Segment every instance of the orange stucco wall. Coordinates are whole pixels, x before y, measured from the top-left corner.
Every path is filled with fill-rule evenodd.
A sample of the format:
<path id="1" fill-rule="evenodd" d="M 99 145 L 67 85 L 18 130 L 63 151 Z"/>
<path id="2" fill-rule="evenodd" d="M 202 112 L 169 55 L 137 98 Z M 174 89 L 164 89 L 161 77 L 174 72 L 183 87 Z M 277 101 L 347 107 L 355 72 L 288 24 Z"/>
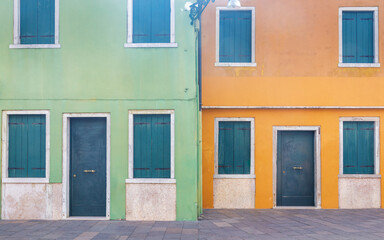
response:
<path id="1" fill-rule="evenodd" d="M 215 67 L 216 45 L 216 7 L 226 6 L 227 0 L 216 0 L 215 4 L 210 4 L 204 12 L 202 20 L 202 102 L 204 107 L 211 106 L 384 106 L 384 73 L 381 68 L 338 68 L 339 54 L 339 7 L 352 6 L 379 7 L 379 63 L 384 64 L 384 25 L 380 23 L 384 22 L 384 1 L 376 0 L 260 0 L 241 0 L 242 6 L 254 6 L 256 15 L 255 32 L 255 55 L 257 67 Z M 273 151 L 272 130 L 273 126 L 321 126 L 321 192 L 322 208 L 338 208 L 339 140 L 339 117 L 384 117 L 384 110 L 289 109 L 203 109 L 203 207 L 213 208 L 214 141 L 214 117 L 255 117 L 255 142 L 256 208 L 269 208 L 273 207 L 272 180 L 272 163 Z M 383 142 L 382 133 L 379 142 Z"/>

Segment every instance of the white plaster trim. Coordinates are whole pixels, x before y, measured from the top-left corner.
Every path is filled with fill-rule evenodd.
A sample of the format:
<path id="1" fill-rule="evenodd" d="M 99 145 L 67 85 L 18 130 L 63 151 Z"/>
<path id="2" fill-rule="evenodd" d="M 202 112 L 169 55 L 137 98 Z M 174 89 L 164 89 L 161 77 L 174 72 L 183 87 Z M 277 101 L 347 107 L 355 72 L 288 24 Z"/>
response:
<path id="1" fill-rule="evenodd" d="M 321 149 L 320 142 L 320 126 L 274 126 L 273 129 L 273 208 L 279 208 L 279 206 L 276 206 L 277 182 L 277 137 L 278 131 L 314 131 L 314 141 L 315 145 L 314 150 L 314 162 L 315 160 L 314 167 L 314 188 L 315 208 L 321 208 L 321 157 L 320 153 Z M 298 209 L 302 207 L 289 207 Z"/>
<path id="2" fill-rule="evenodd" d="M 258 65 L 255 63 L 227 63 L 215 62 L 215 66 L 218 67 L 255 67 Z"/>
<path id="3" fill-rule="evenodd" d="M 147 178 L 149 179 L 137 178 L 130 178 L 132 179 L 127 179 L 124 181 L 128 184 L 176 184 L 176 179 L 155 179 Z"/>
<path id="4" fill-rule="evenodd" d="M 63 212 L 62 213 L 63 219 L 78 218 L 69 216 L 69 197 L 70 189 L 69 185 L 70 161 L 70 153 L 69 155 L 70 147 L 70 118 L 89 117 L 102 117 L 106 118 L 106 130 L 107 128 L 106 141 L 107 146 L 106 151 L 106 176 L 107 180 L 106 189 L 106 217 L 101 219 L 110 220 L 110 153 L 111 131 L 111 124 L 110 113 L 64 113 L 63 116 L 63 169 L 62 184 L 63 182 L 62 208 Z"/>
<path id="5" fill-rule="evenodd" d="M 9 46 L 9 48 L 14 49 L 41 49 L 46 48 L 50 49 L 57 48 L 61 48 L 61 45 L 59 44 L 15 44 L 17 45 L 13 44 Z"/>
<path id="6" fill-rule="evenodd" d="M 255 122 L 254 118 L 215 118 L 214 127 L 214 142 L 215 146 L 214 153 L 214 178 L 219 178 L 218 175 L 221 178 L 254 178 L 255 174 L 255 162 L 254 164 L 255 158 L 255 154 L 254 156 L 255 150 Z M 250 147 L 250 174 L 219 174 L 218 171 L 218 158 L 219 150 L 218 152 L 219 138 L 219 122 L 224 122 L 226 121 L 239 121 L 250 122 L 251 127 L 250 138 L 251 136 Z"/>
<path id="7" fill-rule="evenodd" d="M 370 179 L 372 178 L 377 179 L 381 179 L 381 175 L 371 174 L 346 174 L 342 175 L 338 175 L 339 178 L 348 179 Z"/>
<path id="8" fill-rule="evenodd" d="M 374 122 L 375 126 L 374 135 L 374 174 L 379 176 L 380 172 L 380 144 L 379 129 L 380 117 L 340 117 L 339 122 L 339 140 L 340 138 L 339 145 L 339 174 L 343 176 L 343 122 L 346 121 L 351 121 L 370 122 Z M 351 174 L 345 174 L 348 176 Z M 352 176 L 354 175 L 353 173 Z"/>
<path id="9" fill-rule="evenodd" d="M 28 45 L 20 44 L 20 0 L 14 0 L 14 36 L 13 43 L 9 47 L 14 49 L 29 48 L 60 48 L 59 39 L 59 1 L 61 0 L 55 0 L 55 43 L 53 44 L 35 44 L 37 45 L 32 44 Z"/>
<path id="10" fill-rule="evenodd" d="M 378 15 L 378 7 L 340 7 L 339 10 L 339 67 L 380 67 L 379 58 L 379 44 Z M 374 59 L 374 63 L 370 63 L 366 64 L 362 63 L 343 63 L 343 59 L 342 55 L 343 51 L 342 40 L 342 13 L 347 11 L 370 11 L 374 12 L 374 55 L 375 53 Z"/>
<path id="11" fill-rule="evenodd" d="M 225 7 L 216 7 L 216 61 L 215 66 L 222 66 L 243 67 L 256 67 L 255 58 L 255 7 L 242 7 L 238 9 L 234 9 Z M 251 57 L 251 63 L 220 63 L 220 11 L 248 11 L 251 10 L 252 12 L 252 24 L 251 43 L 252 41 L 251 52 L 252 56 Z"/>
<path id="12" fill-rule="evenodd" d="M 158 44 L 152 43 L 148 43 L 148 45 L 144 44 L 133 43 L 133 0 L 127 0 L 128 29 L 127 34 L 127 42 L 124 47 L 177 47 L 177 43 L 176 45 L 169 44 L 171 43 L 175 43 L 175 0 L 170 0 L 170 5 L 171 9 L 170 14 L 170 32 L 171 30 L 170 37 L 170 43 L 156 43 Z"/>
<path id="13" fill-rule="evenodd" d="M 256 176 L 251 174 L 243 174 L 245 175 L 237 174 L 232 174 L 234 175 L 228 174 L 217 174 L 217 175 L 215 174 L 213 178 L 216 179 L 256 179 Z"/>
<path id="14" fill-rule="evenodd" d="M 45 184 L 49 183 L 49 179 L 47 178 L 3 178 L 2 181 L 3 185 L 5 183 L 10 183 L 27 184 Z"/>
<path id="15" fill-rule="evenodd" d="M 170 179 L 174 179 L 175 177 L 175 167 L 174 169 L 175 162 L 174 158 L 175 146 L 174 148 L 175 142 L 175 134 L 174 125 L 175 127 L 174 118 L 174 110 L 131 110 L 127 113 L 129 113 L 129 127 L 128 125 L 129 131 L 129 157 L 128 174 L 128 178 L 130 179 L 134 179 L 133 176 L 133 170 L 134 146 L 133 121 L 133 116 L 136 114 L 169 114 L 171 119 L 171 174 Z"/>
<path id="16" fill-rule="evenodd" d="M 125 46 L 123 47 L 128 48 L 177 48 L 178 46 L 178 44 L 176 43 L 127 43 L 123 45 Z"/>
<path id="17" fill-rule="evenodd" d="M 35 183 L 37 182 L 42 183 L 43 181 L 48 183 L 50 176 L 50 112 L 47 110 L 23 110 L 19 111 L 3 111 L 2 116 L 2 183 L 6 182 L 10 183 L 12 182 L 17 183 L 15 182 L 22 183 Z M 9 128 L 8 130 L 9 115 L 45 115 L 46 121 L 46 157 L 45 155 L 46 161 L 46 165 L 45 178 L 8 178 L 8 165 L 9 143 Z"/>
<path id="18" fill-rule="evenodd" d="M 384 106 L 204 106 L 201 108 L 206 109 L 384 109 Z"/>

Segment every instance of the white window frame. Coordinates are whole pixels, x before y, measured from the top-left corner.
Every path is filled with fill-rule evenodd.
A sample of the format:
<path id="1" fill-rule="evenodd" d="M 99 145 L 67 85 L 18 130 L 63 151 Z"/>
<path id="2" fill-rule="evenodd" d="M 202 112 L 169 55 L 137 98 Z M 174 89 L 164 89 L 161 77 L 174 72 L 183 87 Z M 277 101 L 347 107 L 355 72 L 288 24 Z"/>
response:
<path id="1" fill-rule="evenodd" d="M 214 178 L 233 178 L 231 179 L 238 178 L 256 178 L 255 173 L 255 133 L 254 122 L 255 122 L 254 118 L 215 118 L 214 127 L 214 147 L 215 145 L 214 154 Z M 250 173 L 248 174 L 219 174 L 218 171 L 218 166 L 219 158 L 218 160 L 219 150 L 219 122 L 250 122 L 251 127 L 250 138 L 251 136 L 250 143 Z"/>
<path id="2" fill-rule="evenodd" d="M 50 112 L 47 110 L 24 110 L 20 111 L 3 111 L 2 116 L 2 183 L 49 183 L 50 173 Z M 9 178 L 8 175 L 9 139 L 9 125 L 8 127 L 9 119 L 9 115 L 45 115 L 46 119 L 46 157 L 45 155 L 46 163 L 46 167 L 45 178 Z"/>
<path id="3" fill-rule="evenodd" d="M 171 9 L 170 14 L 170 42 L 168 43 L 133 43 L 133 0 L 127 0 L 127 10 L 128 22 L 127 41 L 124 45 L 124 47 L 129 48 L 171 48 L 178 47 L 178 45 L 175 41 L 175 0 L 169 0 Z"/>
<path id="4" fill-rule="evenodd" d="M 378 19 L 378 7 L 340 7 L 339 10 L 339 62 L 338 66 L 341 67 L 380 67 L 379 58 L 379 37 L 378 24 L 379 26 Z M 343 63 L 343 47 L 342 32 L 343 28 L 342 23 L 342 18 L 343 12 L 347 12 L 348 11 L 365 11 L 374 12 L 374 42 L 375 40 L 374 47 L 374 63 Z"/>
<path id="5" fill-rule="evenodd" d="M 378 117 L 340 117 L 339 122 L 339 140 L 340 138 L 339 145 L 339 173 L 340 177 L 344 176 L 345 177 L 355 177 L 359 178 L 363 176 L 363 177 L 372 176 L 374 177 L 379 175 L 380 173 L 380 143 L 379 130 L 380 118 Z M 343 171 L 343 132 L 344 130 L 343 123 L 347 121 L 348 122 L 374 122 L 374 173 L 372 174 L 344 174 Z"/>
<path id="6" fill-rule="evenodd" d="M 20 44 L 20 0 L 14 0 L 14 35 L 13 44 L 12 44 L 8 47 L 14 49 L 36 48 L 59 48 L 61 47 L 59 43 L 59 0 L 55 0 L 55 43 L 53 44 Z"/>
<path id="7" fill-rule="evenodd" d="M 174 164 L 175 166 L 174 155 L 175 150 L 174 145 L 175 141 L 174 120 L 174 110 L 130 110 L 129 113 L 129 156 L 128 175 L 128 179 L 126 179 L 126 183 L 176 183 L 175 175 L 175 171 Z M 170 142 L 171 140 L 171 157 L 170 161 L 171 169 L 170 178 L 134 178 L 133 170 L 134 168 L 134 115 L 138 114 L 169 114 L 171 122 L 171 137 Z"/>
<path id="8" fill-rule="evenodd" d="M 242 7 L 238 9 L 233 9 L 225 7 L 216 7 L 216 59 L 215 66 L 218 67 L 256 67 L 257 65 L 255 61 L 255 7 Z M 222 11 L 252 11 L 252 27 L 251 40 L 252 44 L 251 49 L 251 55 L 252 55 L 250 63 L 238 63 L 220 62 L 220 12 Z"/>

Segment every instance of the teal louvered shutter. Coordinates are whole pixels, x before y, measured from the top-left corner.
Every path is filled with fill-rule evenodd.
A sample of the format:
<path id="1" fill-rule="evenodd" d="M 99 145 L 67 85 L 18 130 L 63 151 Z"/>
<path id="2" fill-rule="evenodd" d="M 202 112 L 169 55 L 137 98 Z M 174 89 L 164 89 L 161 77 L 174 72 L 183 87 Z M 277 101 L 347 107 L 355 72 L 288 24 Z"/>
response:
<path id="1" fill-rule="evenodd" d="M 222 10 L 220 12 L 219 51 L 219 62 L 252 62 L 252 11 L 232 11 Z"/>
<path id="2" fill-rule="evenodd" d="M 342 22 L 343 26 L 342 32 L 343 36 L 343 63 L 373 63 L 375 59 L 374 58 L 374 13 L 369 11 L 358 12 L 352 11 L 343 12 Z"/>
<path id="3" fill-rule="evenodd" d="M 357 63 L 374 63 L 374 16 L 373 12 L 357 12 L 357 44 L 356 48 L 357 56 Z"/>
<path id="4" fill-rule="evenodd" d="M 250 172 L 250 122 L 231 122 L 223 121 L 219 122 L 219 126 L 218 167 L 218 174 L 249 174 Z"/>
<path id="5" fill-rule="evenodd" d="M 358 146 L 358 141 L 357 128 L 358 130 L 357 122 L 344 122 L 343 125 L 343 173 L 346 174 L 353 174 L 357 173 L 358 167 L 358 156 L 357 152 Z"/>
<path id="6" fill-rule="evenodd" d="M 170 18 L 171 11 L 170 0 L 133 0 L 133 43 L 170 43 Z"/>
<path id="7" fill-rule="evenodd" d="M 358 125 L 358 173 L 361 174 L 373 174 L 374 172 L 374 122 L 359 122 Z"/>
<path id="8" fill-rule="evenodd" d="M 20 0 L 20 44 L 55 44 L 55 0 Z"/>
<path id="9" fill-rule="evenodd" d="M 344 122 L 343 135 L 343 174 L 374 174 L 374 122 Z"/>
<path id="10" fill-rule="evenodd" d="M 356 47 L 357 41 L 356 35 L 357 37 L 357 28 L 356 30 L 357 22 L 357 13 L 355 12 L 345 11 L 342 15 L 342 42 L 343 59 L 343 63 L 356 63 L 357 61 L 357 51 Z"/>
<path id="11" fill-rule="evenodd" d="M 31 178 L 36 177 L 45 177 L 46 153 L 46 130 L 45 115 L 9 115 L 9 146 L 8 169 L 8 177 L 27 177 Z"/>
<path id="12" fill-rule="evenodd" d="M 134 178 L 170 178 L 171 166 L 171 128 L 170 115 L 164 114 L 138 114 L 134 116 Z"/>

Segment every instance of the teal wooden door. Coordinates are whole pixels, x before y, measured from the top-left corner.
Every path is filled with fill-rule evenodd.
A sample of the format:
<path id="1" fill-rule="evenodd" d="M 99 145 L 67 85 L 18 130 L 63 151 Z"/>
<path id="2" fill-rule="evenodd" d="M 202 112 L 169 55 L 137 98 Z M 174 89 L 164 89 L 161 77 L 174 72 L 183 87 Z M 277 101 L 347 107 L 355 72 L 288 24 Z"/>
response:
<path id="1" fill-rule="evenodd" d="M 279 131 L 278 134 L 277 159 L 277 206 L 315 206 L 314 197 L 314 131 Z"/>
<path id="2" fill-rule="evenodd" d="M 70 121 L 70 216 L 106 216 L 106 118 L 71 118 Z"/>

